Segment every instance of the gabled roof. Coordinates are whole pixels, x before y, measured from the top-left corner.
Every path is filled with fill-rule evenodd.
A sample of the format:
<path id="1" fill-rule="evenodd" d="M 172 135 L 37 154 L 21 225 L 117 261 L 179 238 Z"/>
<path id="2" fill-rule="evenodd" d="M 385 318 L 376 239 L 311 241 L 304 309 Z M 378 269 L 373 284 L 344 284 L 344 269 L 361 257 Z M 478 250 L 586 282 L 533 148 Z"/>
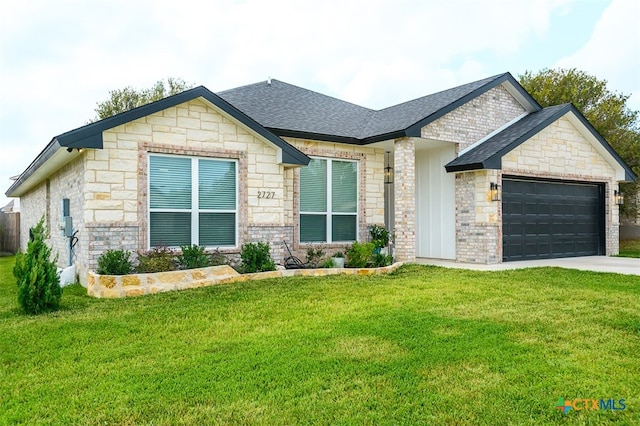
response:
<path id="1" fill-rule="evenodd" d="M 259 124 L 254 120 L 217 95 L 202 86 L 199 86 L 169 97 L 78 128 L 54 137 L 44 149 L 11 186 L 5 194 L 10 197 L 20 196 L 27 188 L 21 188 L 27 180 L 34 180 L 40 175 L 45 177 L 78 155 L 71 150 L 85 148 L 102 149 L 103 145 L 102 137 L 104 131 L 177 105 L 198 98 L 203 98 L 247 127 L 275 146 L 278 151 L 282 163 L 294 165 L 306 165 L 311 160 L 306 155 Z"/>
<path id="2" fill-rule="evenodd" d="M 419 137 L 421 128 L 472 99 L 503 83 L 530 113 L 541 108 L 536 102 L 516 81 L 509 73 L 505 73 L 443 91 L 380 110 L 373 110 L 276 80 L 271 80 L 217 93 L 221 97 L 277 135 L 345 143 L 366 144 L 406 136 Z"/>
<path id="3" fill-rule="evenodd" d="M 535 135 L 560 118 L 568 115 L 576 124 L 581 123 L 585 131 L 601 154 L 608 155 L 612 161 L 618 164 L 618 169 L 621 173 L 618 180 L 632 181 L 638 179 L 635 174 L 606 141 L 593 127 L 585 117 L 571 104 L 563 104 L 563 105 L 548 107 L 524 117 L 512 125 L 492 136 L 478 145 L 465 152 L 457 158 L 445 165 L 447 172 L 455 172 L 485 169 L 502 169 L 502 157 Z"/>

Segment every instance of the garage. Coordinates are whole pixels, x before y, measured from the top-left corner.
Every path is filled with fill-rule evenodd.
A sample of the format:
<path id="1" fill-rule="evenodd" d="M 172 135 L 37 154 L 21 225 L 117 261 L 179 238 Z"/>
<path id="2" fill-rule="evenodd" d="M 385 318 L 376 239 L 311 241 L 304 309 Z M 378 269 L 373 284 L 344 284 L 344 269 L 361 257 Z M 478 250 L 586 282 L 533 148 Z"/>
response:
<path id="1" fill-rule="evenodd" d="M 502 183 L 503 261 L 527 260 L 596 255 L 605 255 L 605 227 L 604 184 L 587 182 L 560 181 L 524 178 L 515 176 L 504 176 Z"/>

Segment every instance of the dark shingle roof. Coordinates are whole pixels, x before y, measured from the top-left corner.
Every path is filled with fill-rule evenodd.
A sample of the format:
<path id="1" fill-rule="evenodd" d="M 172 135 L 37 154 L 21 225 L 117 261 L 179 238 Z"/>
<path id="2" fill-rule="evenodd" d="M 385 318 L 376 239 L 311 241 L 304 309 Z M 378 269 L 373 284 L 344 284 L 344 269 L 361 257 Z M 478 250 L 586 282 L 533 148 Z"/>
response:
<path id="1" fill-rule="evenodd" d="M 528 115 L 471 149 L 445 165 L 447 172 L 454 172 L 485 169 L 500 169 L 502 157 L 515 148 L 535 135 L 555 121 L 569 113 L 573 113 L 600 143 L 625 170 L 625 179 L 632 182 L 637 178 L 633 172 L 599 133 L 593 127 L 583 115 L 571 104 L 564 104 L 545 108 L 537 112 Z"/>
<path id="2" fill-rule="evenodd" d="M 276 80 L 271 80 L 221 92 L 218 95 L 268 129 L 281 136 L 290 136 L 332 141 L 364 144 L 404 136 L 420 136 L 420 128 L 494 87 L 508 81 L 535 110 L 540 108 L 533 98 L 517 83 L 509 73 L 505 73 L 460 86 L 380 110 L 373 110 Z"/>

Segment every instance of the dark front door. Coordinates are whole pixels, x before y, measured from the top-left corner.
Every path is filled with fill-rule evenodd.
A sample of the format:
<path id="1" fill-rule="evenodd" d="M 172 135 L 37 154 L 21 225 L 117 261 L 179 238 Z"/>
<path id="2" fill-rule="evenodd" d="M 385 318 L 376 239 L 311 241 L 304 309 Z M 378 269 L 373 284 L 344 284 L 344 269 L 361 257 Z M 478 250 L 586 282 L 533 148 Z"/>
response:
<path id="1" fill-rule="evenodd" d="M 605 254 L 604 227 L 604 185 L 595 183 L 541 180 L 515 177 L 503 177 L 502 199 L 503 245 L 503 261 L 509 261 L 595 255 Z"/>

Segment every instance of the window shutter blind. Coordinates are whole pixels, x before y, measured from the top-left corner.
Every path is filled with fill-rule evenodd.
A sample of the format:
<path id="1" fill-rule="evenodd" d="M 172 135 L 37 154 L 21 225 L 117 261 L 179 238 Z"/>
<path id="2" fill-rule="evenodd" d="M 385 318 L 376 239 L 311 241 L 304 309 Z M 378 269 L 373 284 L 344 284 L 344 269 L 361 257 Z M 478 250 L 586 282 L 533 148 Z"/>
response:
<path id="1" fill-rule="evenodd" d="M 150 247 L 161 246 L 174 246 L 187 245 L 191 244 L 191 212 L 150 212 Z"/>
<path id="2" fill-rule="evenodd" d="M 235 213 L 200 213 L 199 218 L 199 241 L 200 245 L 217 247 L 222 246 L 235 246 L 235 232 L 236 220 Z"/>
<path id="3" fill-rule="evenodd" d="M 334 160 L 332 164 L 332 212 L 349 213 L 355 213 L 357 210 L 357 166 L 355 162 L 338 161 Z"/>
<path id="4" fill-rule="evenodd" d="M 327 212 L 327 160 L 311 159 L 307 167 L 301 167 L 300 176 L 300 208 L 302 212 Z"/>
<path id="5" fill-rule="evenodd" d="M 149 173 L 150 191 L 149 195 L 151 208 L 170 209 L 191 209 L 191 159 L 187 158 L 156 156 L 150 156 Z"/>
<path id="6" fill-rule="evenodd" d="M 199 209 L 230 210 L 236 210 L 236 163 L 233 161 L 213 160 L 199 159 Z"/>
<path id="7" fill-rule="evenodd" d="M 327 242 L 326 215 L 300 214 L 300 241 L 308 243 L 311 242 Z"/>

